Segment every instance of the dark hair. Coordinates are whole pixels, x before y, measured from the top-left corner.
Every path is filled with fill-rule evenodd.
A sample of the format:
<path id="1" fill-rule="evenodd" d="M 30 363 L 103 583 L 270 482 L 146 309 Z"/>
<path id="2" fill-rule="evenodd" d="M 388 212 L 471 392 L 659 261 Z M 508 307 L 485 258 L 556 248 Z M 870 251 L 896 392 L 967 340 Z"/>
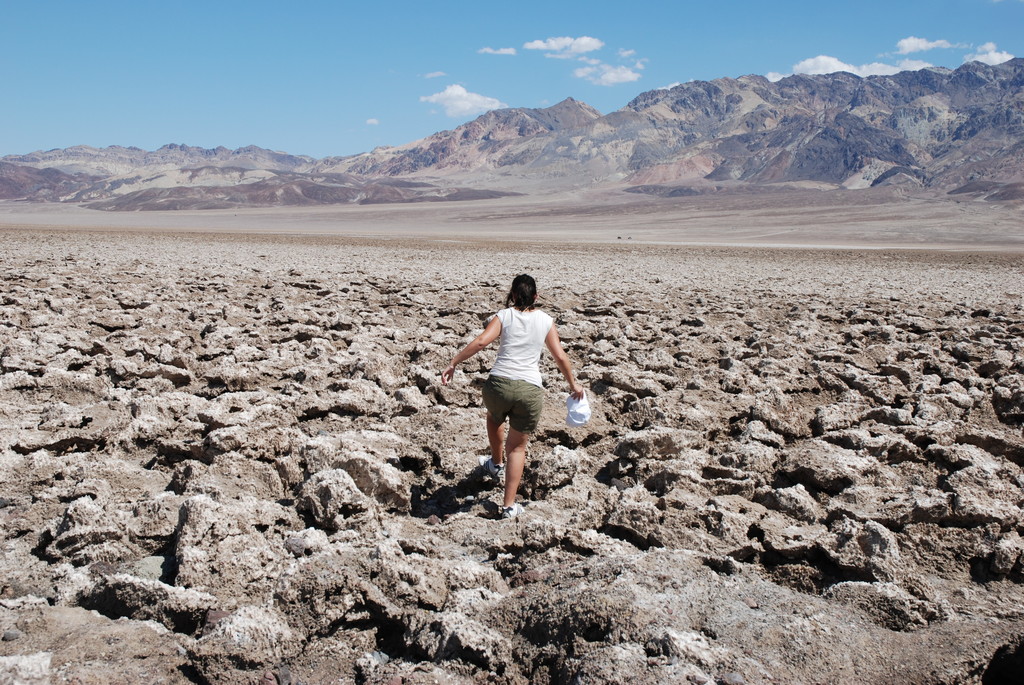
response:
<path id="1" fill-rule="evenodd" d="M 505 306 L 508 307 L 512 306 L 520 310 L 526 310 L 532 308 L 536 299 L 536 284 L 534 278 L 527 274 L 521 274 L 514 279 L 510 290 L 505 299 Z"/>

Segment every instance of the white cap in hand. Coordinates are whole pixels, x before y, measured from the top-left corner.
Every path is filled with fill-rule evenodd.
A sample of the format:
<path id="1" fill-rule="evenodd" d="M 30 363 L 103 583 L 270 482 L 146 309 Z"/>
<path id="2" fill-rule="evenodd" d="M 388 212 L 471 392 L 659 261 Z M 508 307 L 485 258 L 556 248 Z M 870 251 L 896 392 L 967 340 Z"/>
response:
<path id="1" fill-rule="evenodd" d="M 585 393 L 578 401 L 570 394 L 566 401 L 567 410 L 566 423 L 569 426 L 581 426 L 587 423 L 591 417 L 591 409 Z"/>

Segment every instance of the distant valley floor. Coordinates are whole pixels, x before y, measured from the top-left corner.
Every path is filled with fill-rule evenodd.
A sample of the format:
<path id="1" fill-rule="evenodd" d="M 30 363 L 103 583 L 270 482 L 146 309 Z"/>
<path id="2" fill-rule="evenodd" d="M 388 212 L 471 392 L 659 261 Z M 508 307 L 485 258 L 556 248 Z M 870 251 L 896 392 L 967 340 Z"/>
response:
<path id="1" fill-rule="evenodd" d="M 808 191 L 673 198 L 640 197 L 606 189 L 545 196 L 515 197 L 458 203 L 156 212 L 107 213 L 72 205 L 0 201 L 0 230 L 60 228 L 121 231 L 277 234 L 399 239 L 614 243 L 621 241 L 668 244 L 803 247 L 884 248 L 1024 251 L 1024 216 L 1019 206 L 942 198 L 902 197 L 892 191 Z"/>

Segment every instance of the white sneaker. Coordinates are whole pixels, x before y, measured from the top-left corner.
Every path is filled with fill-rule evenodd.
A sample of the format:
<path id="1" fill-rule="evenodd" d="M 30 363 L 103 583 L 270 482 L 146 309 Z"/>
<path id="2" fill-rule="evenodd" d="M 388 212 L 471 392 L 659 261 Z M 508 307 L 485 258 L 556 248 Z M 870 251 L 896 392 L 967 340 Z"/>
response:
<path id="1" fill-rule="evenodd" d="M 515 503 L 508 507 L 503 507 L 501 515 L 501 519 L 512 519 L 525 512 L 524 508 L 520 503 Z"/>
<path id="2" fill-rule="evenodd" d="M 495 465 L 489 455 L 484 455 L 479 457 L 479 464 L 485 474 L 495 481 L 501 481 L 504 477 L 504 473 L 505 469 L 504 464 L 500 465 Z"/>

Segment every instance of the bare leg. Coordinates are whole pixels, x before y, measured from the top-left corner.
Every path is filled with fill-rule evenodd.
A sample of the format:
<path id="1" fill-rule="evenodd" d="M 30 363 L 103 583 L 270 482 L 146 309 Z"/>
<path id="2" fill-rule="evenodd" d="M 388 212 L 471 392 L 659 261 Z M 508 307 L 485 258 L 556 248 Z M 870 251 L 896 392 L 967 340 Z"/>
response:
<path id="1" fill-rule="evenodd" d="M 492 462 L 496 465 L 501 465 L 503 461 L 502 454 L 505 437 L 505 433 L 504 422 L 498 422 L 494 420 L 488 412 L 486 419 L 486 424 L 488 437 L 492 458 Z"/>
<path id="2" fill-rule="evenodd" d="M 526 451 L 529 435 L 518 431 L 509 427 L 508 436 L 505 446 L 505 455 L 507 460 L 505 480 L 504 507 L 510 507 L 515 501 L 516 495 L 524 469 Z"/>

